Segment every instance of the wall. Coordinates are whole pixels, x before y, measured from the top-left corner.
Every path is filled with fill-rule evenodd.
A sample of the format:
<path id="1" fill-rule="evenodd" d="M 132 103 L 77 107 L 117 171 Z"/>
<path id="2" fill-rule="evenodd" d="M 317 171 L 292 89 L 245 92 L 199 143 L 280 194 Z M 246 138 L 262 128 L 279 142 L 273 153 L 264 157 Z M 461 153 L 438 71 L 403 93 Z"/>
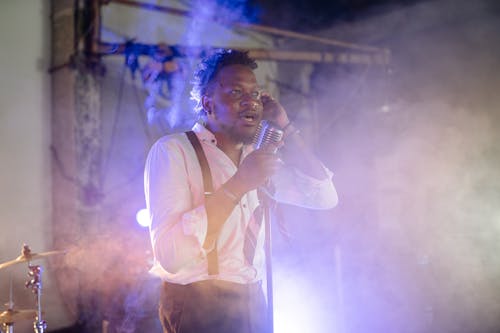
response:
<path id="1" fill-rule="evenodd" d="M 19 256 L 23 243 L 28 244 L 35 253 L 51 250 L 51 191 L 50 168 L 50 77 L 48 70 L 50 63 L 50 34 L 49 1 L 23 1 L 7 0 L 0 3 L 0 43 L 2 50 L 0 54 L 0 147 L 1 161 L 0 184 L 0 262 L 6 262 Z M 27 264 L 23 263 L 0 270 L 0 302 L 2 306 L 9 300 L 9 282 L 12 277 L 13 300 L 17 309 L 35 308 L 34 297 L 23 285 L 27 279 Z M 32 264 L 41 264 L 45 271 L 42 276 L 43 288 L 42 306 L 50 329 L 68 325 L 69 321 L 65 316 L 65 311 L 51 277 L 51 273 L 45 260 L 37 260 Z M 15 325 L 15 331 L 29 331 L 33 322 L 23 321 Z"/>

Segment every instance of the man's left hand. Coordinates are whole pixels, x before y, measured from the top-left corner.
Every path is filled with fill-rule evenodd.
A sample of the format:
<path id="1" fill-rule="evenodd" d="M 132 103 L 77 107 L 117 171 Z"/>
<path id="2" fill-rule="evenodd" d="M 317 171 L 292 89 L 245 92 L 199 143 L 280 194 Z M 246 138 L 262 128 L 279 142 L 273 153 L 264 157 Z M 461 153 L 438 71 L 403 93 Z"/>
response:
<path id="1" fill-rule="evenodd" d="M 261 96 L 261 100 L 263 105 L 263 119 L 271 121 L 281 128 L 285 127 L 289 122 L 289 120 L 286 111 L 281 104 L 277 101 L 267 92 L 263 92 Z"/>

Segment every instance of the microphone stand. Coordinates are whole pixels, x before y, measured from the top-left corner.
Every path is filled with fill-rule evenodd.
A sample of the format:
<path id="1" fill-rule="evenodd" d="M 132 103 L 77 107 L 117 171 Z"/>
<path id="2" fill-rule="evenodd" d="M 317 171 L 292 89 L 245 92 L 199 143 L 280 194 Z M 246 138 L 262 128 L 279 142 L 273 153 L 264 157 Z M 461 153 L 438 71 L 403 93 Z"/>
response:
<path id="1" fill-rule="evenodd" d="M 265 185 L 258 190 L 259 194 L 260 203 L 263 207 L 265 228 L 265 247 L 266 269 L 267 304 L 269 333 L 274 333 L 274 320 L 273 315 L 274 311 L 273 306 L 273 290 L 272 267 L 272 255 L 271 232 L 271 213 L 270 215 L 271 203 L 273 200 Z M 262 120 L 259 125 L 253 139 L 254 147 L 255 149 L 259 149 L 271 143 L 277 143 L 282 140 L 284 134 L 282 130 L 276 127 L 269 120 Z M 273 152 L 276 153 L 277 149 Z"/>
<path id="2" fill-rule="evenodd" d="M 272 198 L 265 191 L 259 190 L 263 195 L 260 196 L 262 199 L 261 205 L 262 204 L 264 213 L 265 233 L 265 249 L 266 271 L 266 278 L 267 300 L 267 313 L 269 333 L 274 333 L 274 320 L 273 316 L 274 312 L 273 301 L 273 284 L 272 261 L 271 222 L 271 212 L 270 214 Z"/>

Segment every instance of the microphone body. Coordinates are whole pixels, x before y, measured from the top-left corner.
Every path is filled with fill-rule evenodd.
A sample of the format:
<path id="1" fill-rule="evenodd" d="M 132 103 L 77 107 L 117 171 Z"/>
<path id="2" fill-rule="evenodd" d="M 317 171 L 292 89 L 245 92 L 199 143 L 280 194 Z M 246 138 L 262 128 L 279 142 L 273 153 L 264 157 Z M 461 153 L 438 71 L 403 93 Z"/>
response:
<path id="1" fill-rule="evenodd" d="M 270 144 L 277 143 L 281 141 L 283 137 L 284 133 L 283 131 L 274 125 L 270 121 L 262 120 L 259 124 L 257 130 L 255 134 L 252 142 L 255 149 L 259 149 L 266 148 Z M 267 197 L 272 198 L 272 194 L 275 192 L 274 188 L 269 179 L 263 185 L 258 188 L 258 192 L 259 192 L 265 195 L 258 195 L 263 198 L 267 196 Z M 276 147 L 271 153 L 276 154 L 278 149 Z"/>
<path id="2" fill-rule="evenodd" d="M 266 120 L 262 120 L 259 124 L 256 132 L 253 139 L 253 145 L 255 149 L 260 149 L 266 147 L 270 144 L 277 143 L 281 141 L 283 137 L 283 131 L 275 126 L 270 122 Z M 274 153 L 278 152 L 276 148 L 273 152 Z"/>

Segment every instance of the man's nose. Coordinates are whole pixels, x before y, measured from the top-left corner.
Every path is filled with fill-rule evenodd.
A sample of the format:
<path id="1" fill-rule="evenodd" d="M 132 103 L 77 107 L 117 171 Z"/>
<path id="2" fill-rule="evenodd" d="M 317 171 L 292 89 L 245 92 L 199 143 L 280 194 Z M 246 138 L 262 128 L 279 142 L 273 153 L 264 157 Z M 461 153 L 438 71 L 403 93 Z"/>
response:
<path id="1" fill-rule="evenodd" d="M 249 105 L 253 108 L 257 108 L 258 107 L 260 102 L 260 98 L 254 96 L 250 93 L 246 93 L 242 95 L 240 102 L 241 105 Z"/>

